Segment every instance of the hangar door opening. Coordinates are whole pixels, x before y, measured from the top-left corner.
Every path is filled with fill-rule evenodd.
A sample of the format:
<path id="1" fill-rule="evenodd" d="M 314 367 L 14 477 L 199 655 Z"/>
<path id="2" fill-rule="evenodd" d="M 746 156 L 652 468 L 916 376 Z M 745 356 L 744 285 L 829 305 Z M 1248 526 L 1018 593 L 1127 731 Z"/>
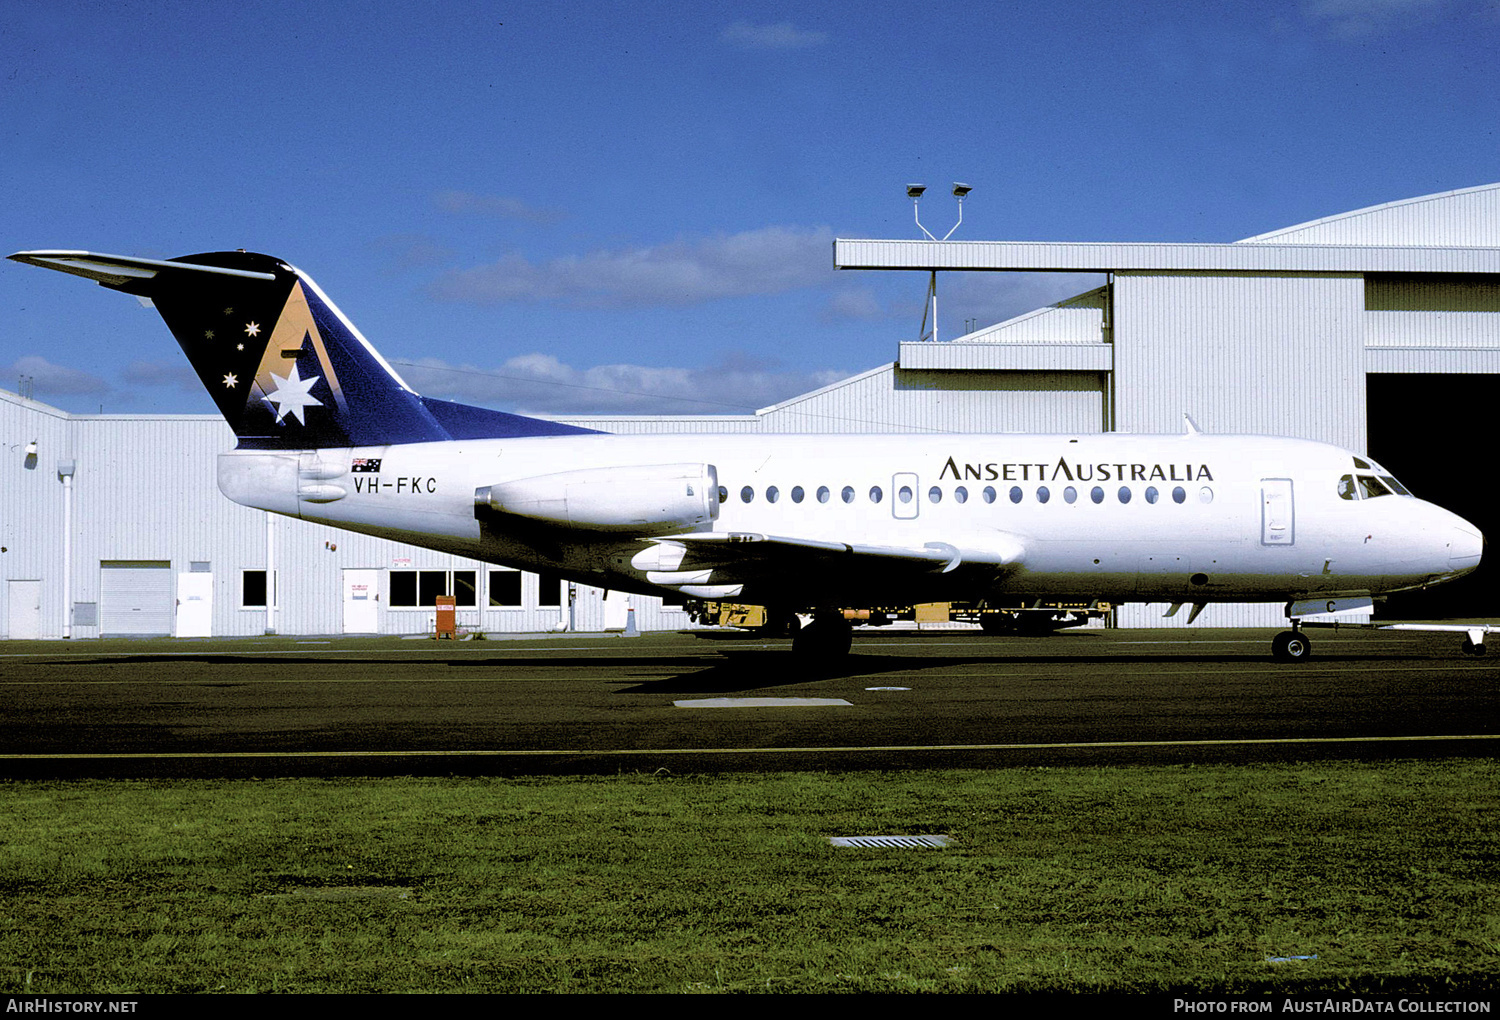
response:
<path id="1" fill-rule="evenodd" d="M 1367 378 L 1369 454 L 1398 478 L 1413 494 L 1451 510 L 1477 526 L 1488 540 L 1500 536 L 1500 504 L 1488 474 L 1486 450 L 1492 442 L 1494 397 L 1500 376 L 1480 374 L 1371 374 Z M 1391 595 L 1378 619 L 1409 620 L 1500 616 L 1500 567 L 1495 562 L 1500 552 L 1489 550 L 1479 569 L 1464 578 L 1423 591 Z"/>
<path id="2" fill-rule="evenodd" d="M 101 561 L 100 632 L 102 637 L 123 636 L 172 636 L 175 617 L 175 604 L 173 596 L 173 576 L 169 561 Z"/>

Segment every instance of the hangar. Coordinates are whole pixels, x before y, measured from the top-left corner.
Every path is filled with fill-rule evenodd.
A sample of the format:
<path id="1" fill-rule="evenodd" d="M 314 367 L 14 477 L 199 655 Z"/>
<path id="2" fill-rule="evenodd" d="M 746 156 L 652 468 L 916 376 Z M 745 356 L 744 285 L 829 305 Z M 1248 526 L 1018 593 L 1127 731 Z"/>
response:
<path id="1" fill-rule="evenodd" d="M 1102 273 L 1106 283 L 1067 300 L 945 342 L 901 342 L 894 362 L 746 416 L 568 417 L 567 422 L 614 432 L 1175 432 L 1188 413 L 1204 431 L 1296 435 L 1368 451 L 1414 490 L 1494 532 L 1497 516 L 1470 451 L 1489 437 L 1483 422 L 1486 390 L 1500 372 L 1500 183 L 1384 204 L 1224 244 L 838 240 L 833 257 L 839 270 L 925 273 L 976 272 Z M 624 629 L 629 612 L 641 631 L 688 626 L 683 609 L 445 555 L 243 508 L 217 493 L 215 460 L 235 439 L 216 415 L 76 415 L 0 390 L 0 625 L 6 638 L 364 633 L 418 634 L 430 631 L 435 597 L 454 596 L 461 628 L 494 632 Z M 1392 615 L 1494 613 L 1487 566 L 1455 585 L 1391 607 Z M 1277 626 L 1280 607 L 1215 605 L 1200 619 L 1219 626 Z M 1162 606 L 1118 609 L 1120 626 L 1160 625 Z"/>

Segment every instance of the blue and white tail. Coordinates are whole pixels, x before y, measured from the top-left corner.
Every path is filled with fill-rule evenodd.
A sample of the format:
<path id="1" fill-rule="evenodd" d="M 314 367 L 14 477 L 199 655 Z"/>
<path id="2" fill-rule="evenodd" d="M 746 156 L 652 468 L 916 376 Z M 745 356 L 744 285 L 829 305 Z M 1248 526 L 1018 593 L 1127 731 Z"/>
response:
<path id="1" fill-rule="evenodd" d="M 207 253 L 164 261 L 72 251 L 37 251 L 12 254 L 11 259 L 93 279 L 104 286 L 150 300 L 167 324 L 244 448 L 281 449 L 370 446 L 460 439 L 574 434 L 588 430 L 461 404 L 424 398 L 412 390 L 311 280 L 295 268 L 271 256 L 243 251 Z"/>

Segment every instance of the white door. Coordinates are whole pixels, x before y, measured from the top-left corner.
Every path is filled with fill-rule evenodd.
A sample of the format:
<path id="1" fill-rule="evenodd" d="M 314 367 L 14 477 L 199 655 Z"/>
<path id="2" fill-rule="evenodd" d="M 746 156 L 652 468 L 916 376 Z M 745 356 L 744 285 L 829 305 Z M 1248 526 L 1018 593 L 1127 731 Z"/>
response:
<path id="1" fill-rule="evenodd" d="M 372 569 L 344 569 L 343 574 L 343 632 L 363 634 L 377 633 L 379 624 L 378 608 L 380 571 Z"/>
<path id="2" fill-rule="evenodd" d="M 178 580 L 175 633 L 177 637 L 207 637 L 212 635 L 213 574 L 204 572 L 191 572 L 178 574 Z"/>
<path id="3" fill-rule="evenodd" d="M 631 606 L 630 597 L 627 593 L 611 590 L 606 595 L 603 601 L 604 629 L 607 632 L 626 630 Z"/>
<path id="4" fill-rule="evenodd" d="M 100 624 L 101 636 L 172 636 L 174 625 L 173 574 L 168 561 L 105 561 L 101 563 Z"/>
<path id="5" fill-rule="evenodd" d="M 1295 539 L 1294 520 L 1293 484 L 1291 479 L 1262 479 L 1263 532 L 1262 540 L 1265 545 L 1293 545 Z"/>
<path id="6" fill-rule="evenodd" d="M 7 587 L 7 636 L 13 640 L 28 640 L 41 638 L 41 580 L 10 580 Z"/>

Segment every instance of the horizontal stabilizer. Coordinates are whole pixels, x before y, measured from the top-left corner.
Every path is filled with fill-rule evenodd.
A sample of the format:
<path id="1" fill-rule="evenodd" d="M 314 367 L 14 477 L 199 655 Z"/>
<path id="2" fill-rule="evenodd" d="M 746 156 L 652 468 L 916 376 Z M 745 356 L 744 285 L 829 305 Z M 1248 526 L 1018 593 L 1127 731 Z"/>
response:
<path id="1" fill-rule="evenodd" d="M 45 250 L 15 253 L 8 257 L 12 260 L 94 280 L 104 286 L 121 287 L 134 283 L 153 279 L 164 270 L 185 270 L 234 278 L 272 281 L 276 278 L 273 273 L 134 257 L 65 250 Z"/>

